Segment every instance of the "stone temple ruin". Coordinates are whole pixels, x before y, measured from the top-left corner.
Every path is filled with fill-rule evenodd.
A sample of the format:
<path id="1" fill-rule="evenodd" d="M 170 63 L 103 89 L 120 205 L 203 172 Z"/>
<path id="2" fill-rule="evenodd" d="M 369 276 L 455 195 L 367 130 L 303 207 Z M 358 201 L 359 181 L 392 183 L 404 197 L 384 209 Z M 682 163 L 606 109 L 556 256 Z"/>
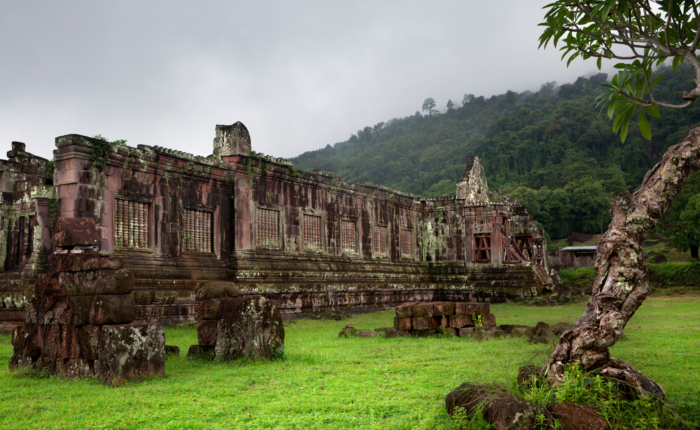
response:
<path id="1" fill-rule="evenodd" d="M 58 137 L 52 162 L 26 152 L 25 143 L 13 142 L 7 160 L 0 160 L 0 326 L 6 330 L 25 320 L 26 304 L 35 296 L 34 286 L 41 274 L 56 271 L 52 257 L 59 249 L 50 242 L 60 220 L 85 217 L 94 219 L 98 238 L 93 248 L 104 258 L 118 257 L 134 279 L 132 295 L 136 308 L 135 321 L 166 324 L 196 319 L 199 305 L 194 293 L 199 286 L 214 280 L 234 283 L 242 295 L 262 295 L 279 309 L 283 318 L 331 308 L 352 308 L 356 311 L 380 309 L 414 301 L 499 302 L 538 295 L 552 284 L 544 254 L 546 247 L 543 232 L 533 224 L 529 211 L 489 188 L 479 158 L 470 157 L 454 197 L 424 198 L 372 183 L 347 181 L 327 171 L 300 172 L 289 161 L 252 153 L 250 135 L 243 124 L 217 126 L 213 155 L 205 158 L 157 146 L 107 146 L 105 141 L 75 134 Z"/>

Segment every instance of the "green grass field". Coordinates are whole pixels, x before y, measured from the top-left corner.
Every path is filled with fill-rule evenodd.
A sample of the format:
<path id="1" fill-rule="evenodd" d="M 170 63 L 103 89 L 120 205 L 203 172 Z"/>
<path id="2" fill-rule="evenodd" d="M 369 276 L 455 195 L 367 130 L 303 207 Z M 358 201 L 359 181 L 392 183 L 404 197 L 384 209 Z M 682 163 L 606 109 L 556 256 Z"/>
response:
<path id="1" fill-rule="evenodd" d="M 439 415 L 447 393 L 464 381 L 509 382 L 522 364 L 540 364 L 546 356 L 542 345 L 532 345 L 519 338 L 494 340 L 481 343 L 459 338 L 401 338 L 339 339 L 337 335 L 346 322 L 301 320 L 286 327 L 286 358 L 282 361 L 218 363 L 188 361 L 183 357 L 190 344 L 196 343 L 196 330 L 192 328 L 169 328 L 165 330 L 167 344 L 179 345 L 184 355 L 167 359 L 165 377 L 111 387 L 92 381 L 18 376 L 9 372 L 7 365 L 11 352 L 10 336 L 0 334 L 0 429 L 42 428 L 167 429 L 232 428 L 337 429 L 342 428 L 431 428 L 445 421 Z M 647 375 L 663 385 L 670 400 L 685 417 L 700 422 L 700 359 L 700 297 L 686 295 L 682 297 L 649 297 L 627 327 L 625 338 L 612 348 L 614 356 L 630 362 Z M 534 324 L 538 322 L 575 321 L 583 312 L 582 304 L 543 308 L 505 304 L 491 306 L 499 324 Z M 348 321 L 358 328 L 374 328 L 392 325 L 393 311 L 356 316 Z"/>

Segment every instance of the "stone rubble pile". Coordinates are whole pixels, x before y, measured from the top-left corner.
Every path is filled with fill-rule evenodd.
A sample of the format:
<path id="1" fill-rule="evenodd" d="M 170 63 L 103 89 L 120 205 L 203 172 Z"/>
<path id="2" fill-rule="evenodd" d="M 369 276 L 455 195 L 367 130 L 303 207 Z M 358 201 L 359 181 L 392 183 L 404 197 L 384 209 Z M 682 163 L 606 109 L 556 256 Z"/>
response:
<path id="1" fill-rule="evenodd" d="M 396 307 L 396 315 L 394 319 L 394 326 L 397 336 L 407 336 L 413 334 L 420 336 L 429 336 L 441 332 L 450 333 L 461 337 L 474 334 L 478 332 L 503 332 L 496 327 L 495 315 L 490 312 L 490 307 L 489 303 L 471 302 L 432 302 L 430 303 L 405 303 Z"/>
<path id="2" fill-rule="evenodd" d="M 159 324 L 135 324 L 134 281 L 133 273 L 123 269 L 123 261 L 117 257 L 105 257 L 96 251 L 99 239 L 93 218 L 58 219 L 52 240 L 55 253 L 49 257 L 56 271 L 39 276 L 29 296 L 25 322 L 14 330 L 12 340 L 14 349 L 9 363 L 11 369 L 29 368 L 70 377 L 95 377 L 106 382 L 115 383 L 164 373 L 165 340 L 163 331 Z"/>
<path id="3" fill-rule="evenodd" d="M 230 282 L 210 282 L 196 288 L 195 297 L 199 305 L 198 318 L 201 322 L 197 325 L 198 345 L 192 345 L 188 353 L 189 358 L 205 358 L 226 361 L 246 357 L 253 359 L 271 358 L 283 351 L 285 334 L 280 311 L 265 297 L 258 295 L 241 296 L 235 284 Z"/>

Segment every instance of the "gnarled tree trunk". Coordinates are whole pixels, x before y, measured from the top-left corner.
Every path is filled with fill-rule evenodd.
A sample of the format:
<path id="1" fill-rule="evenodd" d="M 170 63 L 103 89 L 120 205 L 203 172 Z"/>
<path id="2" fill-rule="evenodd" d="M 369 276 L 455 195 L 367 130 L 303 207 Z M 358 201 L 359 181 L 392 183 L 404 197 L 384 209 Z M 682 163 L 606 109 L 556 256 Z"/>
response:
<path id="1" fill-rule="evenodd" d="M 612 223 L 598 244 L 596 263 L 597 277 L 593 286 L 591 299 L 587 303 L 584 314 L 571 329 L 562 335 L 544 370 L 547 376 L 555 381 L 561 381 L 566 363 L 579 363 L 583 370 L 601 369 L 602 374 L 622 380 L 645 391 L 664 396 L 663 388 L 644 376 L 628 364 L 610 357 L 609 349 L 620 337 L 625 326 L 649 293 L 649 274 L 645 263 L 641 245 L 693 172 L 700 169 L 700 127 L 691 131 L 682 143 L 670 147 L 664 155 L 662 161 L 647 173 L 640 189 L 633 194 L 626 192 L 615 197 L 611 204 Z"/>

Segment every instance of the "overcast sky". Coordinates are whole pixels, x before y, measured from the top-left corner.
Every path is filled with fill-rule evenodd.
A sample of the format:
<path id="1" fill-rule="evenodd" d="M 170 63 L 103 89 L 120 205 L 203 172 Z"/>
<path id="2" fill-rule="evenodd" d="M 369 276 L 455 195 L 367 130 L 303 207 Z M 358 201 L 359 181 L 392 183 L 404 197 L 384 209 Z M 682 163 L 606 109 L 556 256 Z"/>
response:
<path id="1" fill-rule="evenodd" d="M 433 97 L 442 111 L 450 98 L 458 105 L 466 92 L 488 97 L 508 91 L 538 90 L 545 81 L 569 82 L 595 71 L 595 62 L 577 60 L 567 69 L 556 49 L 538 50 L 539 23 L 543 15 L 542 6 L 550 1 L 408 1 L 254 1 L 47 1 L 2 1 L 0 12 L 0 154 L 3 158 L 13 140 L 26 142 L 28 151 L 50 159 L 55 137 L 73 133 L 91 136 L 99 133 L 111 140 L 127 139 L 129 144 L 160 145 L 200 155 L 211 155 L 215 125 L 241 121 L 249 128 L 254 151 L 286 158 L 344 140 L 364 126 L 415 113 L 427 97 Z"/>

